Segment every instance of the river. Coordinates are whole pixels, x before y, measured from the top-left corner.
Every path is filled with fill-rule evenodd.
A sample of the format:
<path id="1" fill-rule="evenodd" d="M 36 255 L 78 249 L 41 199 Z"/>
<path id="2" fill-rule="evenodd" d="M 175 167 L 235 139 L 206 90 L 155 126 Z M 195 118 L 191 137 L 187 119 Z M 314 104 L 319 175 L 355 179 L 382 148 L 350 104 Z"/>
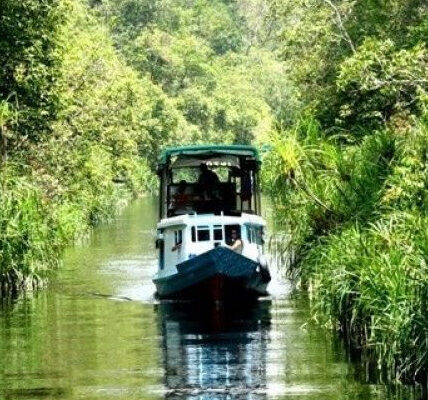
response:
<path id="1" fill-rule="evenodd" d="M 153 243 L 157 212 L 155 198 L 145 198 L 131 204 L 111 223 L 97 227 L 87 242 L 68 249 L 64 256 L 64 264 L 54 275 L 48 288 L 14 301 L 3 301 L 0 305 L 0 399 L 252 399 L 361 399 L 420 400 L 421 394 L 407 386 L 390 387 L 366 381 L 363 367 L 350 361 L 340 341 L 328 331 L 309 323 L 308 303 L 303 295 L 291 295 L 289 285 L 275 281 L 272 287 L 273 295 L 245 309 L 204 309 L 194 305 L 174 303 L 157 303 L 153 297 L 153 287 L 150 278 L 156 268 L 156 254 Z"/>

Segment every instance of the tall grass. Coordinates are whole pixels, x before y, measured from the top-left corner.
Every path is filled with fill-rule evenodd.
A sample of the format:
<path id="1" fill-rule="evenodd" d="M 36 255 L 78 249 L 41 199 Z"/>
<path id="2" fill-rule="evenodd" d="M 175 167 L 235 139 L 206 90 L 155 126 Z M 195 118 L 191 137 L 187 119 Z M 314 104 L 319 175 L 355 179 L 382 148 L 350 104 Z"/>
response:
<path id="1" fill-rule="evenodd" d="M 0 295 L 10 291 L 15 291 L 22 287 L 31 287 L 40 283 L 47 267 L 56 264 L 56 254 L 58 246 L 58 239 L 52 226 L 51 214 L 43 202 L 40 191 L 25 179 L 14 178 L 8 179 L 5 186 L 0 194 Z"/>
<path id="2" fill-rule="evenodd" d="M 355 226 L 330 236 L 309 251 L 304 260 L 303 279 L 307 282 L 314 300 L 314 311 L 318 316 L 327 314 L 347 336 L 354 346 L 361 347 L 375 357 L 379 368 L 386 367 L 391 378 L 400 377 L 415 379 L 426 373 L 428 350 L 427 336 L 428 328 L 427 310 L 428 290 L 427 276 L 428 272 L 426 246 L 428 239 L 427 219 L 399 213 L 378 221 L 365 229 Z"/>
<path id="3" fill-rule="evenodd" d="M 423 119 L 410 130 L 401 132 L 390 130 L 368 133 L 357 140 L 347 135 L 327 136 L 312 119 L 303 119 L 294 129 L 280 133 L 274 140 L 274 151 L 266 157 L 264 177 L 265 186 L 274 198 L 277 220 L 292 236 L 292 247 L 296 252 L 296 263 L 288 268 L 311 293 L 314 317 L 328 322 L 343 331 L 351 344 L 361 349 L 375 361 L 378 368 L 386 371 L 390 379 L 426 379 L 428 359 L 428 269 L 427 265 L 428 243 L 427 207 L 428 203 L 428 128 Z"/>
<path id="4" fill-rule="evenodd" d="M 76 171 L 76 176 L 71 176 L 68 183 L 65 178 L 60 183 L 54 175 L 30 173 L 10 163 L 7 172 L 3 171 L 4 183 L 0 191 L 0 297 L 18 292 L 23 289 L 33 289 L 46 283 L 49 274 L 59 265 L 62 248 L 80 238 L 85 237 L 90 226 L 113 217 L 118 209 L 134 195 L 143 191 L 149 191 L 153 184 L 153 175 L 144 163 L 135 167 L 136 172 L 127 183 L 115 184 L 108 176 L 110 164 L 103 169 L 101 162 L 94 162 L 98 169 L 86 164 L 87 171 Z"/>

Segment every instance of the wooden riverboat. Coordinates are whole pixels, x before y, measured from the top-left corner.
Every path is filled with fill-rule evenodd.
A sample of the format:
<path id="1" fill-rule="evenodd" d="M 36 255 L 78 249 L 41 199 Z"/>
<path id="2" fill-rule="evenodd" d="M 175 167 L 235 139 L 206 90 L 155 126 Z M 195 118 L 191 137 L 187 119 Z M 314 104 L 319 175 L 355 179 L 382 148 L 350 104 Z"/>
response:
<path id="1" fill-rule="evenodd" d="M 158 270 L 153 279 L 159 298 L 178 298 L 216 301 L 235 300 L 266 295 L 270 276 L 263 252 L 265 222 L 261 215 L 261 207 L 258 176 L 260 161 L 257 150 L 253 146 L 229 145 L 211 145 L 168 148 L 161 154 L 158 171 L 160 179 L 160 196 L 159 219 L 156 242 L 159 252 L 159 261 Z"/>

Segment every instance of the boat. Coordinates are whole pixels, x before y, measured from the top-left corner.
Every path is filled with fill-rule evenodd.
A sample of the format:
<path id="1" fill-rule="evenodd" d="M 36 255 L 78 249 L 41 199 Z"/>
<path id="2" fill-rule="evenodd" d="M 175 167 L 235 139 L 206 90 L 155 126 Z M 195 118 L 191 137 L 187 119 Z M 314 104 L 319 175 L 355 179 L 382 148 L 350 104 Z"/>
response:
<path id="1" fill-rule="evenodd" d="M 261 214 L 261 202 L 259 176 L 261 163 L 257 148 L 246 145 L 200 145 L 167 148 L 161 153 L 157 171 L 160 179 L 159 202 L 159 221 L 157 225 L 156 247 L 159 253 L 158 270 L 153 278 L 158 298 L 205 300 L 219 302 L 229 300 L 235 301 L 267 295 L 267 286 L 271 278 L 264 253 L 264 240 L 266 223 Z"/>

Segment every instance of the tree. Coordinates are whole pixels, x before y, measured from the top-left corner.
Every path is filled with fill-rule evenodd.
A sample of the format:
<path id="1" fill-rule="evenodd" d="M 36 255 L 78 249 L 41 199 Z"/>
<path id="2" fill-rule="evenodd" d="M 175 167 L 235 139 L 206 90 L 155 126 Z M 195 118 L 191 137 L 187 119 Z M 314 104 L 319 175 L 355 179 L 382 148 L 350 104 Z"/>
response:
<path id="1" fill-rule="evenodd" d="M 0 12 L 0 99 L 6 101 L 12 100 L 11 107 L 19 111 L 19 125 L 14 127 L 19 133 L 34 141 L 40 140 L 41 136 L 49 130 L 49 124 L 56 118 L 61 106 L 58 94 L 58 80 L 60 76 L 63 44 L 61 40 L 61 29 L 66 17 L 68 9 L 67 3 L 62 0 L 47 0 L 42 2 L 35 0 L 25 0 L 18 2 L 11 0 L 3 0 Z"/>

